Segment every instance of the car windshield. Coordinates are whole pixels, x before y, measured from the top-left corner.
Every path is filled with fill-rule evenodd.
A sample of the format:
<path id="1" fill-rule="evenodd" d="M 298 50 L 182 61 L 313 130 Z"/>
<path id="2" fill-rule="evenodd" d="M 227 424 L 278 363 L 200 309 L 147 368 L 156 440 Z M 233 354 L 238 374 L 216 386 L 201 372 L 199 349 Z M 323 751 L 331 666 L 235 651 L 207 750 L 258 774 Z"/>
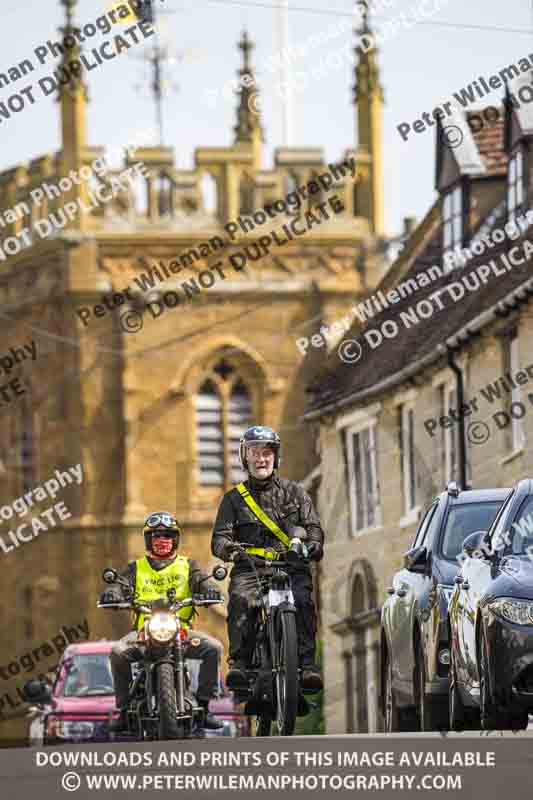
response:
<path id="1" fill-rule="evenodd" d="M 529 497 L 521 509 L 515 521 L 511 526 L 509 531 L 501 532 L 495 532 L 492 542 L 492 548 L 496 550 L 503 548 L 505 554 L 510 554 L 524 556 L 531 558 L 533 553 L 533 497 Z"/>
<path id="2" fill-rule="evenodd" d="M 63 697 L 83 697 L 99 695 L 114 695 L 114 690 L 112 677 L 110 669 L 109 656 L 106 652 L 96 654 L 79 654 L 65 660 L 62 669 L 61 678 L 64 682 Z"/>
<path id="3" fill-rule="evenodd" d="M 488 531 L 502 503 L 498 501 L 475 504 L 471 503 L 453 506 L 448 513 L 442 541 L 442 554 L 446 559 L 455 560 L 462 550 L 463 543 L 467 536 L 479 530 Z"/>

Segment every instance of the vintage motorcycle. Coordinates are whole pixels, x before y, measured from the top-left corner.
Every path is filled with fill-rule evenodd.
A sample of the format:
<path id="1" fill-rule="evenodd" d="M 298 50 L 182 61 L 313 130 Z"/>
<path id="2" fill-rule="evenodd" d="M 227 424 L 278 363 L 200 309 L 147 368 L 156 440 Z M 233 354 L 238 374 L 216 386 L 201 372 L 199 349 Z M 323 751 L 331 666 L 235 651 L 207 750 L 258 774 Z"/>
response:
<path id="1" fill-rule="evenodd" d="M 247 671 L 249 686 L 234 692 L 236 701 L 246 702 L 244 713 L 256 717 L 256 736 L 270 736 L 272 723 L 276 721 L 279 735 L 288 736 L 293 734 L 297 716 L 308 714 L 311 706 L 304 696 L 316 692 L 300 689 L 300 670 L 298 666 L 298 649 L 296 619 L 296 609 L 289 575 L 284 569 L 307 557 L 307 548 L 302 540 L 306 535 L 305 529 L 293 527 L 293 535 L 286 550 L 267 551 L 264 557 L 247 553 L 246 548 L 254 549 L 253 545 L 239 543 L 236 548 L 248 559 L 256 578 L 258 595 L 261 603 L 255 637 L 255 646 L 251 669 Z M 261 576 L 257 571 L 256 564 L 261 567 Z"/>
<path id="2" fill-rule="evenodd" d="M 112 568 L 105 568 L 102 579 L 109 584 L 118 583 L 128 590 L 127 601 L 115 603 L 97 603 L 98 608 L 128 609 L 144 614 L 145 619 L 139 640 L 145 645 L 143 661 L 133 665 L 127 714 L 129 735 L 135 740 L 156 740 L 181 739 L 202 736 L 203 708 L 196 705 L 189 692 L 190 680 L 184 657 L 188 633 L 178 613 L 181 608 L 206 606 L 223 603 L 223 599 L 208 599 L 199 595 L 176 601 L 176 589 L 168 589 L 166 598 L 140 604 L 131 593 L 131 585 Z M 212 577 L 219 581 L 225 580 L 227 569 L 219 564 L 203 581 Z"/>

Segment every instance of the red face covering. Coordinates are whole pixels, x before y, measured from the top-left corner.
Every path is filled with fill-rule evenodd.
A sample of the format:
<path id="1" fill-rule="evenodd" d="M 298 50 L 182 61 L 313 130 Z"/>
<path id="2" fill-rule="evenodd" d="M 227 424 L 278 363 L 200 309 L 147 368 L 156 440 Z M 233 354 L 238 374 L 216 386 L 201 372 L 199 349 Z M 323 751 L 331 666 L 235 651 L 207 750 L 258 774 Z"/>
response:
<path id="1" fill-rule="evenodd" d="M 174 542 L 172 539 L 163 537 L 156 534 L 152 535 L 152 541 L 151 552 L 158 558 L 165 559 L 170 557 L 172 552 Z"/>

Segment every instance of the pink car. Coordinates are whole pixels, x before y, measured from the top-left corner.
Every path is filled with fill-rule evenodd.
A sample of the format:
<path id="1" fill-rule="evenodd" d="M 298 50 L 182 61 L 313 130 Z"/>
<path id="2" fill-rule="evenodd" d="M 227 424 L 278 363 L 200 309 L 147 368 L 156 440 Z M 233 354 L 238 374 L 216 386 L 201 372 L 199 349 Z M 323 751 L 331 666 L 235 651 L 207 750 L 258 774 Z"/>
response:
<path id="1" fill-rule="evenodd" d="M 34 698 L 41 708 L 31 725 L 30 737 L 33 744 L 53 745 L 69 742 L 91 741 L 96 742 L 110 741 L 108 728 L 110 715 L 117 716 L 113 683 L 109 660 L 109 655 L 114 642 L 103 641 L 69 645 L 63 653 L 52 688 L 43 689 L 41 695 Z"/>
<path id="2" fill-rule="evenodd" d="M 224 727 L 219 730 L 206 730 L 205 733 L 207 738 L 222 736 L 239 737 L 251 735 L 250 730 L 250 718 L 239 711 L 233 699 L 233 694 L 210 700 L 209 710 L 218 718 L 223 722 Z"/>

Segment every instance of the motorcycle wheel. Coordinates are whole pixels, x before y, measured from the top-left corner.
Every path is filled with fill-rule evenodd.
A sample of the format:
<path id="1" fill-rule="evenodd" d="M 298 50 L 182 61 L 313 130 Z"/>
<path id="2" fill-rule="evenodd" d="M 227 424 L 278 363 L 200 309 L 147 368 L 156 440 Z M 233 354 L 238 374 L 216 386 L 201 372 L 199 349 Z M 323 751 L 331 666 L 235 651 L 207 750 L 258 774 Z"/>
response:
<path id="1" fill-rule="evenodd" d="M 272 718 L 269 713 L 263 713 L 257 717 L 256 726 L 256 731 L 255 733 L 256 737 L 267 737 L 271 735 Z"/>
<path id="2" fill-rule="evenodd" d="M 157 668 L 158 701 L 159 709 L 159 739 L 162 740 L 184 738 L 184 725 L 177 720 L 177 711 L 175 681 L 174 672 L 172 665 L 167 663 L 162 663 Z"/>
<path id="3" fill-rule="evenodd" d="M 275 683 L 276 687 L 276 718 L 280 736 L 291 736 L 294 730 L 298 706 L 298 661 L 296 620 L 293 612 L 282 612 L 279 618 L 278 627 L 278 640 L 276 644 L 278 651 L 278 656 L 276 660 L 278 666 Z"/>

